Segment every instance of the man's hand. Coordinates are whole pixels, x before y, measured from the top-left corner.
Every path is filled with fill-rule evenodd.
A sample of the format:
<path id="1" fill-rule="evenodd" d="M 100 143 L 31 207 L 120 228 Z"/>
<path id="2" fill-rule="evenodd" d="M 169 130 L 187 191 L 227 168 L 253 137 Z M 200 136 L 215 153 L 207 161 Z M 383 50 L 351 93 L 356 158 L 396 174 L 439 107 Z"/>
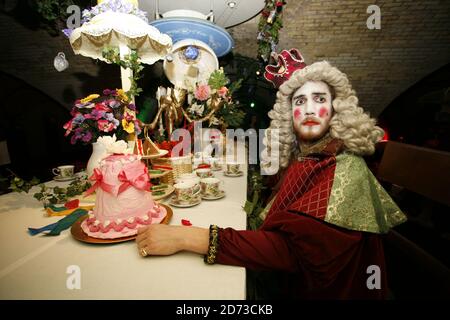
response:
<path id="1" fill-rule="evenodd" d="M 179 227 L 175 226 L 171 226 L 163 224 L 154 224 L 147 227 L 138 229 L 138 235 L 136 239 L 139 251 L 142 255 L 142 249 L 145 249 L 146 255 L 170 255 L 182 250 L 182 244 L 183 240 L 180 235 L 182 233 Z"/>
<path id="2" fill-rule="evenodd" d="M 155 224 L 138 230 L 138 235 L 136 239 L 139 252 L 142 256 L 153 255 L 171 255 L 183 250 L 191 251 L 202 254 L 206 254 L 208 249 L 209 239 L 209 230 L 204 228 L 180 226 L 173 226 L 162 224 Z"/>

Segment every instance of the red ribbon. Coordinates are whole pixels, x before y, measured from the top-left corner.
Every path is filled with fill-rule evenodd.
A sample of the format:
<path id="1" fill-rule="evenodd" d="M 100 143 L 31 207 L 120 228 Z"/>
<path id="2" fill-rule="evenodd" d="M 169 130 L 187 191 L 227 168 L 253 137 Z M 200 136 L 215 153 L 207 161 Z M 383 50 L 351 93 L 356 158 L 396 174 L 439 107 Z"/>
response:
<path id="1" fill-rule="evenodd" d="M 149 181 L 147 170 L 143 173 L 133 179 L 129 179 L 126 174 L 126 172 L 122 170 L 119 174 L 118 178 L 122 183 L 119 188 L 118 193 L 119 194 L 126 190 L 127 189 L 131 186 L 133 186 L 138 189 L 146 191 L 149 191 L 151 184 Z"/>
<path id="2" fill-rule="evenodd" d="M 92 193 L 99 187 L 104 190 L 104 191 L 112 194 L 113 192 L 113 186 L 103 181 L 103 175 L 101 171 L 97 168 L 95 168 L 92 175 L 89 179 L 92 181 L 95 181 L 95 184 L 85 192 L 85 197 L 91 194 Z"/>

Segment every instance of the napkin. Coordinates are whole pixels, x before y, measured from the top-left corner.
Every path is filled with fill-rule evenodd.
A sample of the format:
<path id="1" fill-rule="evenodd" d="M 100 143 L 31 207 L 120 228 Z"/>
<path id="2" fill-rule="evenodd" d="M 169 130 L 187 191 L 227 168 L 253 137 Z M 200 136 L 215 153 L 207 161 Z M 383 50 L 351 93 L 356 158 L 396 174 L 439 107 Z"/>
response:
<path id="1" fill-rule="evenodd" d="M 58 235 L 64 230 L 70 227 L 81 217 L 87 214 L 89 210 L 79 208 L 74 210 L 74 211 L 57 222 L 48 225 L 40 228 L 28 228 L 28 232 L 33 236 L 37 234 L 41 233 L 45 231 L 51 231 L 46 234 L 51 236 Z"/>

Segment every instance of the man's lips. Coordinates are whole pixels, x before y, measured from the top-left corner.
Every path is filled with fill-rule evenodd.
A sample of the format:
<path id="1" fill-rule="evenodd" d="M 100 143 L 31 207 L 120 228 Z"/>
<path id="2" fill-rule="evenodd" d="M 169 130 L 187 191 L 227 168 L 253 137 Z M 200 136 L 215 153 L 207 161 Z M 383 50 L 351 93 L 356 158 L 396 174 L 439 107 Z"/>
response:
<path id="1" fill-rule="evenodd" d="M 320 123 L 316 121 L 312 120 L 307 120 L 303 122 L 302 121 L 302 125 L 307 126 L 311 126 L 320 125 Z"/>

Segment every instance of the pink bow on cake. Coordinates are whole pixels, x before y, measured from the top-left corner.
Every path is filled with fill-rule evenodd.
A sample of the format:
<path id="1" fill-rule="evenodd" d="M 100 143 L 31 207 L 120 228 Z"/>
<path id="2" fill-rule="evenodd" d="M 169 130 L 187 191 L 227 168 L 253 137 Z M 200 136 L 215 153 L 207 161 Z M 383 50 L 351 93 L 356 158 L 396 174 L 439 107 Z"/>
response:
<path id="1" fill-rule="evenodd" d="M 97 168 L 95 168 L 92 175 L 89 179 L 92 181 L 95 181 L 94 185 L 85 192 L 85 197 L 91 194 L 92 193 L 99 187 L 106 192 L 111 193 L 113 193 L 113 186 L 104 182 L 102 172 Z"/>
<path id="2" fill-rule="evenodd" d="M 135 188 L 140 190 L 149 191 L 151 184 L 149 181 L 149 177 L 146 169 L 144 172 L 133 178 L 129 178 L 124 170 L 121 170 L 118 176 L 119 181 L 123 183 L 119 186 L 118 194 L 119 194 L 123 192 L 131 186 L 135 187 Z"/>

